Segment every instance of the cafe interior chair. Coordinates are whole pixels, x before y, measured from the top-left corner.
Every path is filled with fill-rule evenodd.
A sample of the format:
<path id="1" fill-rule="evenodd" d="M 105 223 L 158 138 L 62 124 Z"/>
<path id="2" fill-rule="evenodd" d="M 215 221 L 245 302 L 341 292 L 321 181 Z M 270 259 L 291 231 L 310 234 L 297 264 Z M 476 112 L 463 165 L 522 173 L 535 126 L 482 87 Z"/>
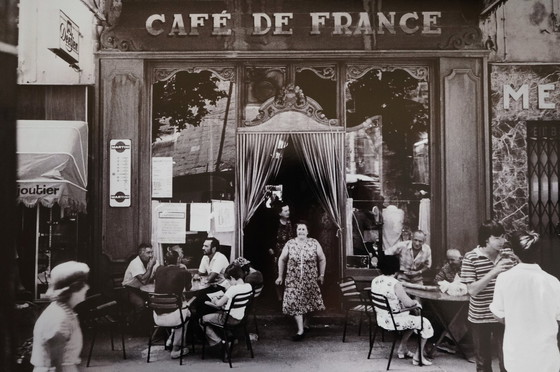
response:
<path id="1" fill-rule="evenodd" d="M 370 358 L 376 335 L 377 329 L 380 328 L 385 331 L 396 333 L 396 335 L 393 340 L 386 370 L 389 370 L 393 355 L 396 342 L 402 335 L 405 330 L 399 330 L 395 320 L 394 315 L 402 312 L 414 310 L 419 310 L 421 319 L 420 329 L 415 330 L 418 337 L 418 347 L 420 350 L 421 337 L 420 332 L 423 328 L 423 319 L 421 315 L 421 306 L 416 306 L 408 308 L 404 308 L 397 312 L 393 311 L 386 296 L 370 291 L 368 291 L 371 303 L 375 311 L 385 311 L 389 313 L 392 323 L 392 327 L 384 327 L 377 322 L 372 337 L 370 337 L 370 342 L 368 355 L 368 359 Z M 420 356 L 420 365 L 422 365 L 422 356 Z"/>
<path id="2" fill-rule="evenodd" d="M 114 340 L 114 333 L 115 329 L 120 330 L 123 358 L 126 359 L 126 353 L 124 335 L 125 322 L 122 308 L 117 300 L 108 296 L 100 294 L 96 294 L 86 298 L 84 301 L 76 306 L 75 311 L 78 315 L 82 328 L 85 334 L 90 334 L 91 339 L 87 358 L 86 367 L 89 367 L 93 350 L 95 343 L 98 331 L 104 328 L 109 331 L 111 344 L 111 350 L 115 351 Z"/>
<path id="3" fill-rule="evenodd" d="M 364 315 L 371 321 L 370 313 L 368 308 L 368 304 L 363 300 L 362 295 L 358 290 L 355 281 L 352 277 L 342 277 L 338 283 L 342 302 L 343 310 L 345 314 L 344 320 L 342 342 L 345 342 L 349 316 L 350 313 L 355 313 L 359 314 L 359 321 L 358 334 L 360 337 Z M 371 330 L 371 323 L 370 328 Z"/>
<path id="4" fill-rule="evenodd" d="M 180 318 L 176 325 L 159 325 L 154 318 L 154 325 L 148 341 L 147 363 L 150 362 L 151 347 L 156 344 L 154 343 L 157 339 L 157 335 L 160 330 L 164 329 L 168 331 L 166 335 L 163 339 L 163 347 L 171 331 L 177 332 L 180 329 L 182 333 L 180 351 L 181 349 L 181 353 L 179 360 L 180 365 L 182 365 L 184 344 L 186 328 L 186 323 L 190 318 L 184 316 L 182 311 L 179 311 Z M 149 310 L 156 311 L 173 312 L 179 310 L 184 310 L 184 309 L 181 297 L 173 294 L 148 293 L 147 301 L 146 305 Z M 194 347 L 194 341 L 193 343 L 193 349 Z"/>
<path id="5" fill-rule="evenodd" d="M 213 327 L 217 330 L 221 331 L 222 337 L 222 343 L 224 362 L 227 360 L 231 369 L 232 365 L 231 356 L 235 339 L 239 340 L 243 337 L 245 340 L 247 348 L 250 352 L 251 358 L 254 358 L 253 350 L 247 327 L 247 320 L 249 317 L 249 311 L 253 297 L 253 290 L 246 292 L 237 294 L 232 298 L 230 306 L 226 313 L 226 322 L 222 325 L 211 323 L 202 322 L 204 334 L 206 334 L 206 328 L 209 326 Z M 229 323 L 230 317 L 230 312 L 234 309 L 245 309 L 243 317 L 239 323 L 235 324 Z M 205 341 L 202 345 L 202 359 L 205 359 Z"/>
<path id="6" fill-rule="evenodd" d="M 256 308 L 256 300 L 261 296 L 264 286 L 260 286 L 253 289 L 253 299 L 251 302 L 249 310 L 250 315 L 252 315 L 253 320 L 255 328 L 255 334 L 260 337 L 257 320 L 255 306 Z"/>

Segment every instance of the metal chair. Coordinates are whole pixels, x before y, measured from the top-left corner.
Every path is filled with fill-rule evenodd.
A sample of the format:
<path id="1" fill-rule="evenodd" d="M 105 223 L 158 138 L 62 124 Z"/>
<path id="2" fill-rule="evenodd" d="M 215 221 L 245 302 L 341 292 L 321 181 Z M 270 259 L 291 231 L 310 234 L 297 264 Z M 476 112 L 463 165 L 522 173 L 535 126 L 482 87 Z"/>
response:
<path id="1" fill-rule="evenodd" d="M 232 299 L 229 307 L 225 314 L 226 322 L 222 325 L 211 323 L 202 322 L 204 333 L 206 335 L 206 327 L 209 326 L 221 329 L 223 336 L 222 346 L 223 348 L 224 362 L 226 357 L 231 369 L 232 367 L 231 356 L 234 344 L 234 340 L 239 338 L 240 333 L 242 333 L 246 343 L 247 348 L 250 352 L 251 358 L 254 358 L 254 355 L 250 338 L 247 329 L 247 319 L 249 315 L 248 308 L 249 310 L 253 297 L 253 289 L 252 291 L 237 294 Z M 235 324 L 230 324 L 230 312 L 234 309 L 244 309 L 244 315 L 240 322 Z M 205 341 L 202 348 L 202 360 L 205 356 Z"/>
<path id="2" fill-rule="evenodd" d="M 393 355 L 396 342 L 398 338 L 401 337 L 404 330 L 399 330 L 396 323 L 394 316 L 396 314 L 417 309 L 420 313 L 421 320 L 420 329 L 415 330 L 418 335 L 418 349 L 420 350 L 421 339 L 420 332 L 423 328 L 423 319 L 421 315 L 421 307 L 417 306 L 408 308 L 404 308 L 397 312 L 393 311 L 386 296 L 368 290 L 370 300 L 375 312 L 380 311 L 386 312 L 390 315 L 392 322 L 392 327 L 384 327 L 376 322 L 376 326 L 372 337 L 370 337 L 370 342 L 368 355 L 368 359 L 370 358 L 378 327 L 389 332 L 395 332 L 399 337 L 394 337 L 387 366 L 387 370 L 389 370 Z M 422 360 L 422 355 L 420 355 L 419 365 L 423 365 Z"/>
<path id="3" fill-rule="evenodd" d="M 264 286 L 260 286 L 260 287 L 253 288 L 253 298 L 250 305 L 249 311 L 252 315 L 255 328 L 255 333 L 260 337 L 257 321 L 255 306 L 256 304 L 256 299 L 260 297 L 262 293 Z"/>
<path id="4" fill-rule="evenodd" d="M 87 333 L 91 332 L 91 341 L 88 354 L 86 366 L 89 367 L 94 346 L 98 330 L 102 328 L 108 328 L 110 334 L 111 346 L 111 350 L 115 350 L 114 344 L 113 332 L 116 326 L 120 330 L 122 347 L 123 359 L 126 359 L 126 354 L 124 336 L 124 318 L 122 310 L 117 300 L 100 294 L 87 297 L 86 300 L 76 306 L 75 310 L 78 315 L 82 327 Z"/>
<path id="5" fill-rule="evenodd" d="M 347 329 L 349 314 L 351 312 L 359 313 L 360 316 L 359 321 L 358 335 L 361 336 L 362 321 L 363 323 L 363 316 L 366 315 L 370 322 L 370 337 L 371 335 L 371 321 L 370 314 L 368 310 L 368 304 L 363 301 L 362 295 L 358 290 L 355 281 L 352 277 L 342 277 L 338 283 L 341 296 L 343 309 L 345 313 L 342 342 L 345 342 L 345 340 Z"/>
<path id="6" fill-rule="evenodd" d="M 164 329 L 178 331 L 176 330 L 181 329 L 181 343 L 180 348 L 181 352 L 179 358 L 181 366 L 182 364 L 184 343 L 186 327 L 186 323 L 191 318 L 185 318 L 183 314 L 184 306 L 183 308 L 182 300 L 179 296 L 172 294 L 148 293 L 148 297 L 146 305 L 148 309 L 156 312 L 161 311 L 167 313 L 179 310 L 180 319 L 178 323 L 172 326 L 166 325 L 160 325 L 155 321 L 148 343 L 147 363 L 150 363 L 150 357 L 151 347 L 158 331 L 163 328 Z M 167 338 L 164 338 L 164 345 Z"/>

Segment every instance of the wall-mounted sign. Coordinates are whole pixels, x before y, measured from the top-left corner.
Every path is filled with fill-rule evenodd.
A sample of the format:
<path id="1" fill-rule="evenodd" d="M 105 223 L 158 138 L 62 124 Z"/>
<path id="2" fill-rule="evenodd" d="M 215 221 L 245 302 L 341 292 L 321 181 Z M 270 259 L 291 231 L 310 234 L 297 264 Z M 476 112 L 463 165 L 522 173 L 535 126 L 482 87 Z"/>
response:
<path id="1" fill-rule="evenodd" d="M 172 182 L 173 180 L 173 157 L 152 157 L 152 198 L 172 198 L 173 194 Z"/>
<path id="2" fill-rule="evenodd" d="M 537 109 L 555 109 L 556 107 L 553 97 L 556 85 L 551 83 L 549 84 L 536 84 L 530 88 L 529 84 L 523 84 L 517 89 L 508 84 L 503 84 L 503 109 L 510 109 L 510 101 L 512 100 L 517 101 L 522 99 L 522 109 L 529 109 L 530 105 L 529 104 L 531 97 L 537 96 L 536 100 L 531 100 L 534 102 L 538 102 Z"/>
<path id="3" fill-rule="evenodd" d="M 159 203 L 154 212 L 157 217 L 157 240 L 159 243 L 180 244 L 184 244 L 186 241 L 186 203 Z"/>
<path id="4" fill-rule="evenodd" d="M 110 197 L 110 207 L 130 207 L 131 203 L 130 199 L 131 195 L 131 139 L 116 139 L 110 141 L 110 175 L 109 179 Z"/>
<path id="5" fill-rule="evenodd" d="M 65 61 L 72 65 L 79 63 L 79 47 L 80 31 L 78 25 L 63 12 L 59 10 L 58 37 L 58 45 L 55 47 L 48 48 Z"/>

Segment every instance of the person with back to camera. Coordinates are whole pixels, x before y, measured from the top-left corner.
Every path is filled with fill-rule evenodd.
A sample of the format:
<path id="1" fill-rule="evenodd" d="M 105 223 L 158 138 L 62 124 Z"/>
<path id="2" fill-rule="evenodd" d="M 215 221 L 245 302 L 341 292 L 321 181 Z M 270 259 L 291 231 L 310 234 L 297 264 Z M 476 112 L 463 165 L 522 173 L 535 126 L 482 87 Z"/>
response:
<path id="1" fill-rule="evenodd" d="M 163 294 L 174 294 L 181 299 L 183 298 L 183 292 L 190 289 L 192 276 L 186 269 L 182 268 L 179 262 L 179 254 L 174 250 L 168 250 L 165 256 L 165 266 L 159 266 L 155 273 L 155 288 L 153 292 Z M 183 307 L 172 312 L 158 311 L 154 311 L 153 316 L 154 320 L 158 325 L 165 326 L 173 326 L 181 323 L 181 311 L 183 315 L 183 319 L 188 319 L 191 315 L 189 307 L 183 304 Z M 182 355 L 187 355 L 189 351 L 186 347 L 181 352 L 181 335 L 185 333 L 182 328 L 187 328 L 188 324 L 188 320 L 183 327 L 174 330 L 169 339 L 171 348 L 171 359 L 177 359 Z"/>
<path id="2" fill-rule="evenodd" d="M 74 261 L 70 261 L 58 265 L 52 269 L 50 276 L 51 280 L 47 294 L 52 302 L 40 315 L 34 327 L 33 336 L 33 344 L 31 362 L 34 366 L 34 372 L 71 372 L 78 371 L 78 365 L 81 361 L 80 356 L 83 344 L 82 333 L 77 315 L 74 311 L 75 306 L 84 301 L 89 287 L 87 283 L 89 271 L 88 265 Z"/>
<path id="3" fill-rule="evenodd" d="M 490 309 L 500 322 L 505 322 L 505 328 L 503 345 L 504 363 L 508 372 L 523 372 L 535 370 L 542 372 L 558 372 L 560 368 L 560 355 L 557 339 L 560 316 L 560 283 L 558 279 L 542 270 L 537 263 L 540 254 L 539 245 L 539 235 L 533 232 L 517 231 L 510 236 L 511 247 L 521 262 L 510 270 L 500 273 L 496 280 L 493 300 L 490 305 Z"/>
<path id="4" fill-rule="evenodd" d="M 317 240 L 309 237 L 307 223 L 300 220 L 296 225 L 296 238 L 290 239 L 284 246 L 278 261 L 278 277 L 276 281 L 277 285 L 285 284 L 282 310 L 284 314 L 293 316 L 297 325 L 297 333 L 291 338 L 295 341 L 301 341 L 304 336 L 304 316 L 311 312 L 325 309 L 321 295 L 320 285 L 324 284 L 324 276 L 326 265 L 326 259 L 323 251 Z"/>
<path id="5" fill-rule="evenodd" d="M 470 297 L 469 301 L 468 320 L 472 335 L 476 362 L 476 370 L 482 372 L 492 372 L 492 359 L 493 343 L 497 348 L 500 372 L 506 371 L 503 362 L 502 344 L 504 328 L 494 317 L 489 308 L 493 295 L 496 278 L 500 273 L 509 269 L 514 265 L 514 261 L 508 257 L 508 253 L 512 253 L 510 249 L 504 249 L 505 237 L 504 227 L 498 222 L 491 220 L 486 220 L 480 226 L 478 232 L 478 246 L 464 255 L 461 272 L 461 281 L 467 285 L 467 290 Z"/>
<path id="6" fill-rule="evenodd" d="M 424 349 L 427 339 L 433 336 L 433 329 L 429 320 L 412 314 L 408 311 L 404 311 L 393 315 L 397 326 L 398 330 L 405 330 L 399 344 L 397 351 L 397 356 L 399 359 L 412 358 L 412 365 L 419 365 L 420 357 L 422 357 L 422 364 L 428 366 L 433 363 L 424 356 Z M 399 311 L 404 308 L 420 306 L 419 302 L 411 299 L 405 291 L 401 283 L 395 278 L 400 268 L 400 261 L 398 256 L 390 255 L 386 255 L 381 257 L 378 263 L 378 268 L 382 274 L 373 279 L 371 283 L 371 292 L 384 295 L 388 300 L 393 311 Z M 420 329 L 421 321 L 424 328 L 420 331 L 421 341 L 420 348 L 414 353 L 407 350 L 407 343 L 414 330 Z M 377 323 L 388 329 L 392 329 L 393 325 L 391 315 L 386 311 L 376 309 Z"/>

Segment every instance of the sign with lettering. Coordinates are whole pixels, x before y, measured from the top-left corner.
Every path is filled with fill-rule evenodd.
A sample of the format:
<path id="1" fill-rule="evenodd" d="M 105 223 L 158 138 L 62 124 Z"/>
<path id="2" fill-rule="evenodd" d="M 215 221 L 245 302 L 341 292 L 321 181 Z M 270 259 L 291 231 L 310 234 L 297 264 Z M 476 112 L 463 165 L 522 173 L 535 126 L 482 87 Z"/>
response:
<path id="1" fill-rule="evenodd" d="M 77 64 L 79 61 L 79 43 L 80 35 L 79 26 L 63 12 L 59 10 L 58 35 L 58 42 L 57 47 L 48 48 L 64 60 L 70 64 Z"/>
<path id="2" fill-rule="evenodd" d="M 523 109 L 529 109 L 530 93 L 529 84 L 523 84 L 516 88 L 509 84 L 503 84 L 503 109 L 510 109 L 510 104 L 511 100 L 516 101 L 521 100 Z M 550 98 L 556 88 L 556 84 L 537 84 L 536 86 L 537 90 L 532 95 L 536 95 L 537 105 L 537 109 L 556 109 L 556 103 Z"/>
<path id="3" fill-rule="evenodd" d="M 131 203 L 131 139 L 116 139 L 110 141 L 110 175 L 109 179 L 110 199 L 110 207 L 130 207 Z"/>

